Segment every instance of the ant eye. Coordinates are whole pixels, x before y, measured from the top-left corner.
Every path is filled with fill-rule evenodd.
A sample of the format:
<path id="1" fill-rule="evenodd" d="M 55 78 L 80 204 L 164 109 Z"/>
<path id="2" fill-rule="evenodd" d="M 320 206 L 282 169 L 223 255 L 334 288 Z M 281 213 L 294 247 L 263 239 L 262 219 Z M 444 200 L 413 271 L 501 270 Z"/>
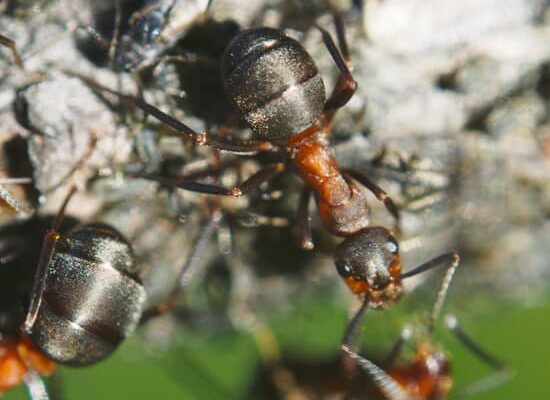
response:
<path id="1" fill-rule="evenodd" d="M 353 271 L 350 265 L 344 262 L 339 262 L 341 263 L 337 263 L 337 268 L 339 275 L 343 277 L 344 278 L 348 277 L 352 275 Z"/>
<path id="2" fill-rule="evenodd" d="M 386 248 L 390 253 L 394 254 L 398 253 L 398 246 L 397 242 L 394 239 L 390 238 L 386 244 Z"/>

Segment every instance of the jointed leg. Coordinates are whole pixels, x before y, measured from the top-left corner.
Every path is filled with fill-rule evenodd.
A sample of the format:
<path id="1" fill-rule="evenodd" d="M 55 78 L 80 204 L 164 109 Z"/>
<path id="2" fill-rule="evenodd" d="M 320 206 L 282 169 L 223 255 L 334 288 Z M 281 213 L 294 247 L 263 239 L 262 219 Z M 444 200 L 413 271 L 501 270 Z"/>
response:
<path id="1" fill-rule="evenodd" d="M 12 53 L 14 60 L 15 64 L 21 69 L 24 69 L 24 63 L 17 50 L 14 40 L 2 35 L 0 35 L 0 45 L 2 45 L 9 48 Z"/>
<path id="2" fill-rule="evenodd" d="M 384 365 L 393 365 L 401 353 L 404 345 L 411 339 L 412 335 L 412 327 L 408 325 L 401 329 L 399 337 L 392 347 L 392 348 L 384 360 Z"/>
<path id="3" fill-rule="evenodd" d="M 8 205 L 14 209 L 17 212 L 28 214 L 32 213 L 32 210 L 26 205 L 17 200 L 13 194 L 4 187 L 4 185 L 15 184 L 24 184 L 31 183 L 33 179 L 27 178 L 0 178 L 0 199 L 4 201 Z"/>
<path id="4" fill-rule="evenodd" d="M 196 270 L 200 264 L 203 255 L 206 251 L 213 234 L 216 229 L 221 217 L 219 210 L 213 210 L 207 221 L 206 221 L 199 234 L 192 246 L 185 262 L 180 270 L 176 280 L 176 284 L 169 296 L 161 303 L 150 309 L 144 311 L 141 318 L 140 323 L 146 322 L 152 318 L 169 312 L 175 308 L 177 301 L 182 289 L 188 284 Z"/>
<path id="5" fill-rule="evenodd" d="M 360 324 L 364 314 L 368 307 L 369 303 L 369 298 L 365 297 L 360 307 L 348 324 L 344 335 L 342 341 L 341 347 L 344 352 L 347 353 L 351 351 L 355 334 Z"/>
<path id="6" fill-rule="evenodd" d="M 413 400 L 392 377 L 388 375 L 385 371 L 369 360 L 348 348 L 343 348 L 343 350 L 350 358 L 353 361 L 367 373 L 381 392 L 382 392 L 385 397 L 390 400 Z"/>
<path id="7" fill-rule="evenodd" d="M 201 193 L 239 197 L 246 194 L 251 191 L 256 189 L 264 183 L 269 181 L 276 175 L 284 170 L 284 164 L 279 163 L 271 165 L 262 168 L 240 184 L 232 188 L 228 188 L 213 184 L 207 184 L 185 179 L 178 179 L 166 178 L 158 176 L 142 175 L 136 175 L 136 177 L 153 180 L 166 185 L 176 187 L 195 192 Z"/>
<path id="8" fill-rule="evenodd" d="M 113 36 L 110 42 L 108 50 L 108 55 L 111 69 L 113 68 L 120 32 L 122 13 L 121 5 L 119 0 L 115 0 L 115 16 Z"/>
<path id="9" fill-rule="evenodd" d="M 50 398 L 47 391 L 46 386 L 44 382 L 38 373 L 30 369 L 26 374 L 24 378 L 24 382 L 31 400 L 49 400 Z"/>
<path id="10" fill-rule="evenodd" d="M 505 363 L 490 353 L 468 335 L 459 325 L 457 318 L 452 315 L 446 315 L 444 319 L 447 327 L 464 346 L 469 350 L 481 361 L 492 369 L 493 373 L 473 383 L 451 396 L 453 398 L 468 398 L 475 394 L 479 393 L 499 385 L 512 377 L 513 373 Z"/>
<path id="11" fill-rule="evenodd" d="M 93 89 L 102 92 L 109 93 L 123 100 L 130 102 L 177 132 L 182 139 L 187 140 L 197 145 L 210 146 L 217 149 L 237 154 L 250 155 L 254 155 L 260 152 L 273 152 L 279 148 L 268 141 L 253 141 L 232 142 L 210 137 L 206 132 L 197 132 L 182 122 L 172 117 L 141 98 L 125 94 L 107 87 L 90 78 L 71 70 L 63 70 L 68 75 L 79 78 Z"/>
<path id="12" fill-rule="evenodd" d="M 57 243 L 61 237 L 58 231 L 63 220 L 66 208 L 70 200 L 76 191 L 76 187 L 74 185 L 67 195 L 53 223 L 51 228 L 45 235 L 39 263 L 35 275 L 29 308 L 22 329 L 27 334 L 31 334 L 42 300 L 42 297 L 45 289 L 46 277 L 48 268 Z"/>
<path id="13" fill-rule="evenodd" d="M 109 90 L 110 93 L 115 94 L 123 99 L 133 102 L 135 105 L 170 127 L 180 133 L 185 140 L 188 140 L 198 145 L 210 146 L 221 150 L 239 154 L 255 154 L 264 151 L 271 151 L 275 149 L 274 145 L 268 142 L 262 141 L 258 141 L 236 142 L 234 143 L 208 137 L 207 132 L 197 132 L 186 125 L 158 109 L 140 98 L 137 98 Z"/>
<path id="14" fill-rule="evenodd" d="M 323 40 L 338 68 L 341 73 L 331 95 L 325 104 L 324 108 L 325 120 L 325 124 L 329 125 L 336 111 L 336 110 L 344 106 L 351 99 L 357 88 L 357 84 L 352 75 L 350 69 L 350 56 L 348 47 L 345 38 L 344 25 L 340 15 L 336 13 L 333 13 L 338 39 L 340 46 L 341 54 L 329 33 L 325 29 L 318 27 L 322 34 Z"/>
<path id="15" fill-rule="evenodd" d="M 272 216 L 260 214 L 250 211 L 244 213 L 236 216 L 236 222 L 245 227 L 253 227 L 268 226 L 275 227 L 279 228 L 288 226 L 290 224 L 288 218 L 279 216 Z"/>
<path id="16" fill-rule="evenodd" d="M 484 363 L 493 369 L 503 371 L 509 367 L 504 362 L 493 355 L 483 348 L 468 335 L 460 326 L 457 319 L 454 315 L 446 315 L 444 319 L 446 327 L 452 332 L 459 341 L 479 359 Z"/>
<path id="17" fill-rule="evenodd" d="M 309 206 L 311 194 L 311 190 L 307 187 L 303 189 L 300 197 L 295 227 L 295 231 L 298 241 L 300 247 L 305 250 L 311 250 L 315 247 L 312 239 L 311 224 L 311 218 L 309 214 Z"/>
<path id="18" fill-rule="evenodd" d="M 396 226 L 398 229 L 400 218 L 399 210 L 389 195 L 381 188 L 372 181 L 364 174 L 356 170 L 349 170 L 345 169 L 344 172 L 367 188 L 374 194 L 376 198 L 384 204 L 387 210 L 391 213 L 395 220 Z"/>

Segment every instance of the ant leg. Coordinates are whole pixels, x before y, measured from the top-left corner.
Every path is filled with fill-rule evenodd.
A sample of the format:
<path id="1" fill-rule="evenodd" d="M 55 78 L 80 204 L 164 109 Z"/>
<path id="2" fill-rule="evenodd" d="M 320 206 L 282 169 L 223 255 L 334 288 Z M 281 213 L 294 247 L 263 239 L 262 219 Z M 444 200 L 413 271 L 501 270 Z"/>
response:
<path id="1" fill-rule="evenodd" d="M 113 36 L 109 44 L 108 50 L 108 54 L 110 66 L 111 69 L 114 64 L 115 55 L 118 42 L 120 34 L 120 30 L 122 14 L 120 0 L 115 0 L 115 14 L 114 29 Z"/>
<path id="2" fill-rule="evenodd" d="M 58 241 L 62 238 L 58 231 L 62 222 L 66 208 L 70 200 L 76 191 L 76 186 L 73 186 L 67 195 L 52 225 L 51 229 L 47 231 L 44 238 L 43 245 L 38 266 L 35 275 L 33 287 L 31 294 L 31 298 L 28 311 L 22 329 L 26 334 L 30 335 L 38 313 L 41 304 L 46 282 L 47 269 L 50 263 Z"/>
<path id="3" fill-rule="evenodd" d="M 5 36 L 1 35 L 0 36 L 0 45 L 2 45 L 9 48 L 13 56 L 15 64 L 22 70 L 24 69 L 24 65 L 23 61 L 18 52 L 15 43 L 15 41 Z"/>
<path id="4" fill-rule="evenodd" d="M 447 270 L 443 278 L 429 317 L 428 326 L 428 331 L 433 332 L 437 320 L 440 314 L 451 282 L 455 272 L 459 264 L 460 258 L 456 252 L 447 253 L 434 258 L 428 261 L 414 269 L 405 273 L 400 276 L 401 279 L 405 279 L 419 274 L 439 266 L 447 266 Z"/>
<path id="5" fill-rule="evenodd" d="M 394 379 L 383 370 L 371 361 L 348 348 L 343 348 L 343 350 L 349 358 L 353 361 L 367 373 L 377 387 L 388 400 L 413 400 Z"/>
<path id="6" fill-rule="evenodd" d="M 444 319 L 446 326 L 463 345 L 482 362 L 493 369 L 493 373 L 469 385 L 464 389 L 459 392 L 452 395 L 452 398 L 468 398 L 475 394 L 479 393 L 497 386 L 505 382 L 513 376 L 513 371 L 510 370 L 506 363 L 491 354 L 469 336 L 459 325 L 457 318 L 453 315 L 446 315 Z"/>
<path id="7" fill-rule="evenodd" d="M 307 187 L 303 189 L 300 197 L 298 209 L 297 214 L 297 221 L 295 227 L 295 232 L 298 243 L 301 248 L 305 250 L 311 250 L 315 247 L 312 239 L 311 222 L 311 218 L 309 214 L 309 206 L 311 194 L 311 190 Z"/>
<path id="8" fill-rule="evenodd" d="M 355 354 L 355 335 L 357 330 L 360 325 L 365 312 L 368 308 L 369 302 L 369 297 L 365 296 L 361 305 L 348 324 L 341 343 L 341 348 L 343 352 L 342 364 L 344 370 L 348 376 L 352 376 L 356 373 L 355 364 L 349 362 L 354 361 L 350 354 L 351 353 Z"/>
<path id="9" fill-rule="evenodd" d="M 401 353 L 403 347 L 412 337 L 412 333 L 413 333 L 411 325 L 406 325 L 401 331 L 399 337 L 388 354 L 384 360 L 384 365 L 392 365 L 397 359 Z"/>
<path id="10" fill-rule="evenodd" d="M 285 169 L 284 164 L 278 163 L 261 168 L 242 183 L 232 188 L 227 188 L 222 186 L 211 184 L 207 184 L 185 179 L 172 179 L 159 176 L 140 175 L 136 173 L 135 177 L 152 180 L 170 186 L 176 187 L 194 192 L 209 194 L 239 197 L 257 188 L 262 184 L 270 180 Z"/>
<path id="11" fill-rule="evenodd" d="M 364 314 L 368 307 L 369 303 L 369 299 L 366 295 L 360 307 L 352 318 L 349 322 L 342 340 L 341 349 L 346 353 L 350 352 L 354 338 L 355 333 L 357 329 L 360 324 Z"/>
<path id="12" fill-rule="evenodd" d="M 344 24 L 342 20 L 341 15 L 337 13 L 333 13 L 337 34 L 342 54 L 339 51 L 330 34 L 323 28 L 317 26 L 321 33 L 325 44 L 338 68 L 340 72 L 337 82 L 330 97 L 327 100 L 324 106 L 325 124 L 329 125 L 336 111 L 337 110 L 347 104 L 357 89 L 357 84 L 352 75 L 350 69 L 351 64 L 349 50 L 346 42 L 345 35 Z"/>
<path id="13" fill-rule="evenodd" d="M 146 113 L 151 115 L 158 120 L 179 133 L 182 139 L 190 141 L 199 146 L 210 146 L 216 149 L 233 153 L 247 155 L 254 155 L 260 152 L 269 152 L 276 151 L 278 147 L 266 141 L 252 141 L 235 142 L 225 141 L 210 137 L 206 132 L 197 132 L 182 122 L 172 117 L 141 98 L 125 94 L 102 85 L 90 78 L 73 71 L 63 71 L 68 75 L 79 78 L 93 89 L 109 93 L 117 97 L 122 100 L 129 101 Z"/>
<path id="14" fill-rule="evenodd" d="M 168 115 L 152 105 L 144 101 L 143 99 L 125 95 L 114 91 L 109 92 L 118 95 L 122 98 L 130 101 L 143 110 L 181 134 L 183 138 L 192 142 L 198 145 L 210 146 L 217 149 L 234 153 L 247 155 L 248 154 L 253 155 L 259 152 L 268 151 L 273 151 L 275 146 L 268 142 L 264 141 L 250 141 L 234 143 L 211 138 L 209 138 L 206 132 L 196 132 L 183 123 Z"/>
<path id="15" fill-rule="evenodd" d="M 389 195 L 381 188 L 371 180 L 364 174 L 356 170 L 352 170 L 344 169 L 343 171 L 352 178 L 356 180 L 372 192 L 378 200 L 382 202 L 385 206 L 387 210 L 391 213 L 395 220 L 396 228 L 398 228 L 400 217 L 399 211 L 397 207 Z"/>
<path id="16" fill-rule="evenodd" d="M 12 193 L 5 188 L 4 185 L 15 184 L 26 184 L 32 182 L 32 178 L 0 178 L 0 199 L 3 201 L 17 212 L 25 214 L 30 214 L 34 211 L 26 205 L 22 203 L 14 197 Z"/>
<path id="17" fill-rule="evenodd" d="M 202 256 L 206 251 L 214 232 L 221 219 L 221 214 L 219 210 L 215 210 L 209 217 L 192 246 L 189 254 L 185 262 L 180 270 L 176 281 L 176 285 L 169 296 L 161 303 L 143 312 L 140 322 L 141 325 L 152 318 L 169 312 L 175 308 L 180 293 L 183 287 L 187 285 L 200 263 Z"/>
<path id="18" fill-rule="evenodd" d="M 444 318 L 445 325 L 465 347 L 484 363 L 493 369 L 503 371 L 508 369 L 508 366 L 502 361 L 484 349 L 467 334 L 460 326 L 457 318 L 453 315 L 447 314 Z"/>
<path id="19" fill-rule="evenodd" d="M 260 214 L 250 211 L 248 211 L 243 214 L 236 216 L 236 221 L 241 225 L 245 227 L 258 227 L 262 226 L 281 227 L 285 227 L 290 224 L 288 218 L 279 216 L 272 216 Z"/>
<path id="20" fill-rule="evenodd" d="M 31 400 L 49 400 L 50 398 L 47 391 L 46 386 L 44 382 L 38 373 L 32 370 L 28 370 L 24 378 L 24 382 Z"/>

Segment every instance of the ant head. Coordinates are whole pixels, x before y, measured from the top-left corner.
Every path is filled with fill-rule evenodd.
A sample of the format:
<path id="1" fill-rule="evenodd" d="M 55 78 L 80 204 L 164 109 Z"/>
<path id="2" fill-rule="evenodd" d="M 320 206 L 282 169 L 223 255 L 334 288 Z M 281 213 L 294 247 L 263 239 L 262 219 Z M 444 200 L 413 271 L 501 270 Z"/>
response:
<path id="1" fill-rule="evenodd" d="M 400 276 L 401 268 L 400 264 L 398 243 L 388 230 L 382 227 L 373 227 L 364 229 L 347 238 L 337 246 L 334 256 L 334 260 L 339 274 L 346 282 L 352 292 L 356 294 L 362 294 L 370 297 L 374 306 L 382 306 L 389 301 L 396 300 L 401 294 Z"/>

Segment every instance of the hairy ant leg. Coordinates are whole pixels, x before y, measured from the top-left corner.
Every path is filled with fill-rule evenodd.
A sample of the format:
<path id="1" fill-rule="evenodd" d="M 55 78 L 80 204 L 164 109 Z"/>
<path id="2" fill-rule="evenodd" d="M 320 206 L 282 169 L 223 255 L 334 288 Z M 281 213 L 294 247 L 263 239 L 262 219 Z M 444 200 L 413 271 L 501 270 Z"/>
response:
<path id="1" fill-rule="evenodd" d="M 460 342 L 466 348 L 478 359 L 484 364 L 491 368 L 492 372 L 488 375 L 470 384 L 465 388 L 454 394 L 451 398 L 467 398 L 475 394 L 479 393 L 497 386 L 512 378 L 514 374 L 507 364 L 484 348 L 466 333 L 461 327 L 457 318 L 453 315 L 449 314 L 444 316 L 444 322 L 447 329 L 451 331 Z"/>
<path id="2" fill-rule="evenodd" d="M 317 26 L 321 33 L 325 44 L 340 72 L 337 82 L 330 96 L 325 103 L 323 112 L 324 116 L 324 125 L 329 126 L 337 110 L 347 104 L 357 89 L 357 83 L 354 79 L 350 71 L 351 61 L 349 50 L 345 36 L 344 24 L 339 13 L 333 12 L 333 17 L 335 24 L 340 50 L 338 48 L 334 42 L 330 33 L 323 28 Z"/>
<path id="3" fill-rule="evenodd" d="M 121 4 L 120 0 L 115 0 L 115 15 L 113 36 L 109 44 L 108 51 L 109 64 L 109 68 L 113 69 L 115 62 L 116 51 L 120 35 L 120 30 L 122 19 L 122 11 Z"/>
<path id="4" fill-rule="evenodd" d="M 394 218 L 396 227 L 397 228 L 399 224 L 400 218 L 399 210 L 389 195 L 381 188 L 376 184 L 366 175 L 356 170 L 352 170 L 344 169 L 343 172 L 360 183 L 375 195 L 376 198 L 383 203 L 386 208 Z"/>
<path id="5" fill-rule="evenodd" d="M 279 150 L 278 146 L 268 141 L 259 141 L 253 140 L 237 142 L 227 141 L 217 138 L 212 137 L 205 131 L 197 132 L 187 125 L 173 117 L 165 113 L 158 108 L 144 100 L 143 98 L 125 94 L 116 90 L 111 89 L 99 83 L 93 79 L 85 76 L 74 71 L 66 70 L 65 74 L 78 78 L 87 84 L 91 88 L 100 92 L 105 92 L 115 96 L 122 100 L 132 103 L 146 113 L 151 115 L 158 120 L 174 130 L 183 140 L 187 140 L 199 146 L 209 146 L 213 148 L 231 153 L 243 155 L 254 155 L 263 152 L 276 152 Z"/>
<path id="6" fill-rule="evenodd" d="M 207 194 L 222 195 L 236 197 L 240 197 L 258 188 L 264 183 L 269 181 L 276 175 L 284 171 L 284 164 L 280 163 L 269 165 L 262 168 L 253 174 L 247 179 L 235 187 L 229 188 L 213 184 L 208 184 L 186 179 L 177 179 L 165 178 L 160 176 L 144 175 L 134 175 L 137 177 L 156 181 L 162 184 L 171 186 L 194 192 Z"/>
<path id="7" fill-rule="evenodd" d="M 358 327 L 360 326 L 365 312 L 368 308 L 369 304 L 369 299 L 366 295 L 360 306 L 348 324 L 346 330 L 342 339 L 341 348 L 345 353 L 352 352 L 354 336 L 357 331 Z"/>
<path id="8" fill-rule="evenodd" d="M 62 238 L 58 231 L 60 229 L 68 203 L 77 190 L 75 185 L 69 191 L 60 208 L 52 224 L 52 226 L 45 235 L 38 266 L 36 271 L 29 308 L 22 329 L 27 334 L 31 334 L 42 301 L 46 283 L 47 273 L 47 267 L 51 264 L 52 258 L 56 248 L 57 242 Z"/>
<path id="9" fill-rule="evenodd" d="M 380 390 L 385 397 L 389 400 L 416 400 L 411 396 L 409 396 L 406 392 L 388 373 L 371 361 L 348 348 L 342 348 L 346 355 L 369 375 L 375 384 Z"/>
<path id="10" fill-rule="evenodd" d="M 387 355 L 383 360 L 385 365 L 393 365 L 400 355 L 406 343 L 409 342 L 412 337 L 412 327 L 409 325 L 407 325 L 401 329 L 399 337 L 391 348 Z"/>
<path id="11" fill-rule="evenodd" d="M 22 70 L 24 70 L 24 64 L 23 60 L 19 54 L 14 40 L 0 34 L 0 45 L 7 47 L 11 52 L 14 59 L 15 64 Z"/>
<path id="12" fill-rule="evenodd" d="M 154 317 L 165 314 L 173 310 L 177 304 L 177 301 L 182 289 L 188 284 L 200 264 L 202 256 L 205 252 L 218 225 L 222 216 L 220 210 L 216 208 L 211 213 L 204 223 L 195 241 L 192 245 L 189 253 L 177 276 L 175 285 L 168 297 L 161 303 L 143 312 L 140 322 L 141 325 Z"/>
<path id="13" fill-rule="evenodd" d="M 49 400 L 50 398 L 45 384 L 43 380 L 39 374 L 32 370 L 28 370 L 25 375 L 24 379 L 24 383 L 27 389 L 29 396 L 31 400 Z"/>
<path id="14" fill-rule="evenodd" d="M 5 188 L 6 185 L 19 184 L 27 184 L 32 183 L 32 178 L 0 178 L 0 199 L 3 201 L 18 213 L 27 214 L 32 214 L 33 210 L 28 206 L 17 199 L 9 190 Z"/>
<path id="15" fill-rule="evenodd" d="M 296 224 L 295 222 L 294 231 L 299 247 L 305 250 L 312 250 L 314 247 L 311 228 L 311 218 L 309 212 L 309 207 L 311 194 L 311 190 L 306 186 L 301 193 L 297 213 Z"/>

